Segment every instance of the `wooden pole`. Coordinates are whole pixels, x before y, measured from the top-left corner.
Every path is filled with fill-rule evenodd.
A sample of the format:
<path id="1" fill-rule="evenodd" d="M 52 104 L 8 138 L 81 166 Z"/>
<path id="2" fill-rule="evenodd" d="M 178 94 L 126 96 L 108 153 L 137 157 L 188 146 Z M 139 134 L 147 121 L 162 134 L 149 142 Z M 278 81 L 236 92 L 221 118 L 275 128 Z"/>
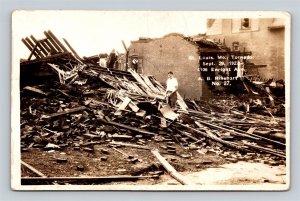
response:
<path id="1" fill-rule="evenodd" d="M 30 170 L 36 174 L 40 177 L 43 178 L 47 178 L 47 176 L 42 173 L 30 165 L 21 160 L 21 164 L 23 165 Z"/>
<path id="2" fill-rule="evenodd" d="M 185 178 L 185 177 L 177 172 L 174 168 L 174 167 L 169 164 L 165 159 L 165 158 L 162 157 L 158 151 L 159 150 L 152 150 L 151 152 L 158 160 L 171 176 L 179 182 L 184 185 L 192 185 L 193 183 Z"/>
<path id="3" fill-rule="evenodd" d="M 81 60 L 80 56 L 77 54 L 77 53 L 65 38 L 63 38 L 64 41 L 74 55 L 76 57 Z"/>
<path id="4" fill-rule="evenodd" d="M 55 48 L 57 51 L 58 52 L 65 52 L 63 50 L 49 34 L 48 32 L 44 31 L 44 33 L 47 38 L 50 42 Z"/>
<path id="5" fill-rule="evenodd" d="M 42 53 L 43 53 L 46 58 L 48 54 L 46 49 L 45 49 L 40 45 L 40 41 L 39 41 L 36 39 L 35 38 L 32 34 L 30 37 L 32 40 L 34 42 L 41 52 Z"/>
<path id="6" fill-rule="evenodd" d="M 52 39 L 53 37 L 53 41 L 54 39 L 56 43 L 60 46 L 63 51 L 64 52 L 68 52 L 66 48 L 64 46 L 53 33 L 49 30 L 48 29 L 48 33 L 51 37 Z"/>

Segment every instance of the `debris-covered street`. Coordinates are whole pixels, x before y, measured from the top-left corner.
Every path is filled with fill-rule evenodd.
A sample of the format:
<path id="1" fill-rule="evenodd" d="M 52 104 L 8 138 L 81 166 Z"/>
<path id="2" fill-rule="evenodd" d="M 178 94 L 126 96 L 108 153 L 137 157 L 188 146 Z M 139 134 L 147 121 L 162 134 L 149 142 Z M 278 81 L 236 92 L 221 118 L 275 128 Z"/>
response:
<path id="1" fill-rule="evenodd" d="M 184 98 L 177 92 L 178 101 L 175 109 L 171 109 L 165 100 L 166 87 L 154 77 L 138 73 L 133 69 L 122 70 L 114 68 L 102 67 L 96 61 L 89 58 L 81 58 L 65 39 L 66 48 L 51 31 L 44 31 L 46 39 L 38 40 L 33 37 L 22 39 L 23 42 L 32 52 L 28 60 L 20 62 L 21 74 L 20 92 L 21 138 L 22 185 L 58 184 L 62 185 L 81 184 L 93 185 L 100 184 L 129 184 L 133 185 L 144 184 L 156 185 L 163 184 L 206 184 L 211 182 L 205 178 L 217 173 L 213 170 L 228 171 L 229 176 L 216 183 L 227 184 L 285 184 L 286 164 L 286 131 L 284 81 L 268 80 L 256 80 L 245 77 L 239 81 L 243 92 L 239 95 L 227 91 L 217 92 L 209 99 L 196 99 Z M 255 174 L 258 167 L 267 171 L 273 170 L 275 175 L 269 177 L 263 174 L 251 179 L 247 173 Z M 244 171 L 230 171 L 234 167 L 250 167 Z M 200 181 L 195 180 L 191 175 L 198 176 Z"/>

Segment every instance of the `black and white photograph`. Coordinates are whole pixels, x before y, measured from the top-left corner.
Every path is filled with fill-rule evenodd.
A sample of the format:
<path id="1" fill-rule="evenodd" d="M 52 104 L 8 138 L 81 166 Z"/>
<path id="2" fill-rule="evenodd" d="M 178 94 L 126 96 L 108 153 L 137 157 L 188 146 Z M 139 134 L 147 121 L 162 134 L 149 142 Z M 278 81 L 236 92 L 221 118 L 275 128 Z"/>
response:
<path id="1" fill-rule="evenodd" d="M 13 190 L 77 190 L 200 191 L 214 190 L 223 191 L 284 191 L 289 189 L 290 183 L 290 13 L 278 11 L 105 11 L 71 10 L 17 10 L 12 13 L 11 138 L 11 185 Z"/>

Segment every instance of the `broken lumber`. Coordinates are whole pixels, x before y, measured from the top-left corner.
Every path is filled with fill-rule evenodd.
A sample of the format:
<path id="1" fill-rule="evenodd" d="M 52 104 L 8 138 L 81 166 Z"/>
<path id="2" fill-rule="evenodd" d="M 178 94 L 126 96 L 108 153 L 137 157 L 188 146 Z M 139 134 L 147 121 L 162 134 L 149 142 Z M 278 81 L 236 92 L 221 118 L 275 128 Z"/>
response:
<path id="1" fill-rule="evenodd" d="M 160 177 L 158 175 L 148 176 L 140 176 L 122 175 L 114 175 L 112 176 L 93 177 L 22 177 L 21 180 L 22 184 L 27 183 L 41 181 L 47 182 L 60 181 L 84 181 L 102 182 L 117 181 L 132 180 L 147 179 L 152 178 L 156 178 Z"/>
<path id="2" fill-rule="evenodd" d="M 122 111 L 123 109 L 124 111 L 127 106 L 131 101 L 131 99 L 127 97 L 126 96 L 123 100 L 123 101 L 120 105 L 117 110 L 114 114 L 117 115 L 121 115 L 121 111 Z"/>
<path id="3" fill-rule="evenodd" d="M 47 96 L 48 96 L 48 93 L 46 93 L 39 89 L 33 87 L 27 86 L 23 88 L 23 89 L 34 92 L 40 94 Z"/>
<path id="4" fill-rule="evenodd" d="M 220 143 L 239 150 L 244 151 L 246 150 L 245 147 L 244 147 L 237 145 L 234 144 L 223 140 L 219 138 L 214 135 L 211 135 L 196 129 L 190 127 L 186 125 L 179 123 L 177 123 L 177 124 L 182 126 L 201 135 L 201 136 L 211 139 Z M 194 122 L 198 125 L 197 126 L 201 125 L 197 122 Z"/>
<path id="5" fill-rule="evenodd" d="M 119 123 L 115 122 L 110 120 L 111 121 L 106 121 L 102 119 L 97 119 L 103 123 L 109 124 L 119 127 L 134 131 L 140 133 L 153 136 L 154 135 L 156 134 L 143 129 L 136 128 L 129 126 Z"/>
<path id="6" fill-rule="evenodd" d="M 146 84 L 149 86 L 152 91 L 158 94 L 162 93 L 152 84 L 152 83 L 148 77 L 149 76 L 142 75 L 141 76 Z"/>
<path id="7" fill-rule="evenodd" d="M 38 170 L 33 167 L 25 162 L 21 160 L 21 164 L 23 165 L 30 170 L 39 176 L 39 178 L 47 178 L 47 176 L 42 173 Z"/>
<path id="8" fill-rule="evenodd" d="M 169 105 L 164 105 L 166 106 L 161 107 L 159 110 L 165 118 L 166 118 L 173 121 L 177 119 L 179 115 L 180 114 L 175 113 L 171 108 Z"/>
<path id="9" fill-rule="evenodd" d="M 150 150 L 150 148 L 146 146 L 137 145 L 133 144 L 118 142 L 112 141 L 114 142 L 110 142 L 110 144 L 115 145 L 119 145 L 123 146 L 136 148 L 141 149 Z"/>
<path id="10" fill-rule="evenodd" d="M 284 158 L 286 158 L 286 155 L 285 154 L 274 150 L 259 146 L 244 142 L 243 142 L 245 146 L 247 146 L 260 151 L 268 153 Z"/>
<path id="11" fill-rule="evenodd" d="M 129 158 L 129 155 L 125 153 L 114 147 L 112 149 L 116 151 L 121 154 L 127 158 Z"/>
<path id="12" fill-rule="evenodd" d="M 171 176 L 179 182 L 184 185 L 192 185 L 193 183 L 185 178 L 185 177 L 177 172 L 174 168 L 174 167 L 169 164 L 163 156 L 162 157 L 158 151 L 159 150 L 152 150 L 151 152 L 158 160 Z"/>
<path id="13" fill-rule="evenodd" d="M 86 109 L 86 107 L 84 106 L 80 106 L 75 108 L 70 109 L 66 109 L 65 111 L 55 113 L 47 115 L 42 115 L 42 118 L 48 118 L 46 119 L 50 118 L 63 115 L 76 112 L 81 111 Z"/>
<path id="14" fill-rule="evenodd" d="M 220 126 L 203 121 L 199 120 L 198 120 L 199 122 L 208 126 L 224 130 L 230 132 L 235 135 L 245 137 L 256 140 L 263 140 L 277 144 L 285 146 L 285 144 L 268 138 L 261 136 L 245 132 L 245 131 L 235 128 L 230 127 L 225 125 L 221 126 Z"/>
<path id="15" fill-rule="evenodd" d="M 193 136 L 189 133 L 184 131 L 178 130 L 180 133 L 189 138 L 195 141 L 196 143 L 197 141 L 198 143 L 199 139 Z"/>

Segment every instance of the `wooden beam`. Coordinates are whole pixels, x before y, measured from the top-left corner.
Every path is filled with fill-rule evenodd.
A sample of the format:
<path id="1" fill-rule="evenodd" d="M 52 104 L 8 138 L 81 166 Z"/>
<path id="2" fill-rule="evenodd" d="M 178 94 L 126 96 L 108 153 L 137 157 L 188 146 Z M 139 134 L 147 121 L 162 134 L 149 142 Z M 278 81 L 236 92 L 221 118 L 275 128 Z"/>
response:
<path id="1" fill-rule="evenodd" d="M 70 109 L 66 109 L 65 111 L 55 113 L 47 115 L 42 115 L 42 118 L 50 118 L 63 115 L 76 112 L 81 111 L 86 109 L 86 107 L 84 106 L 80 106 L 75 108 Z"/>
<path id="2" fill-rule="evenodd" d="M 36 54 L 35 52 L 37 49 L 37 45 L 35 45 L 29 56 L 27 60 L 31 60 L 32 56 Z M 37 57 L 36 58 L 37 60 Z"/>
<path id="3" fill-rule="evenodd" d="M 33 54 L 36 58 L 40 58 L 40 56 L 32 50 L 35 48 L 33 47 L 23 38 L 21 40 L 30 51 L 32 55 Z"/>
<path id="4" fill-rule="evenodd" d="M 39 94 L 41 94 L 46 96 L 49 94 L 47 93 L 46 93 L 39 89 L 33 87 L 27 86 L 22 89 L 28 90 Z"/>
<path id="5" fill-rule="evenodd" d="M 285 153 L 280 152 L 267 148 L 256 145 L 251 144 L 249 143 L 243 142 L 244 145 L 256 150 L 271 154 L 279 157 L 286 158 L 286 157 Z"/>
<path id="6" fill-rule="evenodd" d="M 57 51 L 58 52 L 62 52 L 60 53 L 65 52 L 63 50 L 56 42 L 51 36 L 48 32 L 44 31 L 44 33 L 47 38 L 50 42 L 55 48 Z"/>
<path id="7" fill-rule="evenodd" d="M 47 45 L 45 41 L 47 40 L 45 39 L 41 40 L 40 39 L 39 43 L 46 51 L 47 52 L 47 56 L 51 55 L 49 53 L 51 52 L 51 48 Z"/>
<path id="8" fill-rule="evenodd" d="M 47 49 L 45 49 L 40 45 L 40 41 L 39 41 L 36 39 L 35 38 L 32 34 L 30 37 L 39 49 L 44 55 L 46 57 L 48 54 L 46 50 Z"/>
<path id="9" fill-rule="evenodd" d="M 177 172 L 174 167 L 169 164 L 164 157 L 162 157 L 158 151 L 159 150 L 152 150 L 151 152 L 158 160 L 171 176 L 179 182 L 184 185 L 192 185 L 193 183 L 185 178 L 185 177 Z"/>
<path id="10" fill-rule="evenodd" d="M 47 44 L 50 49 L 50 51 L 51 55 L 56 54 L 62 52 L 60 50 L 55 48 L 55 47 L 51 42 L 49 39 L 50 38 L 47 38 L 44 40 L 46 44 Z"/>
<path id="11" fill-rule="evenodd" d="M 29 39 L 31 38 L 26 37 L 25 40 L 33 47 L 35 47 L 35 44 Z M 35 54 L 38 54 L 40 58 L 44 57 L 44 56 L 37 48 L 35 52 L 37 53 Z"/>
<path id="12" fill-rule="evenodd" d="M 47 178 L 47 176 L 42 173 L 30 165 L 21 160 L 21 164 L 36 174 L 41 178 L 38 179 L 43 178 Z"/>
<path id="13" fill-rule="evenodd" d="M 74 55 L 75 57 L 81 60 L 81 58 L 69 43 L 64 37 L 63 39 L 64 41 Z"/>
<path id="14" fill-rule="evenodd" d="M 68 182 L 73 181 L 73 182 L 78 181 L 105 182 L 113 181 L 132 180 L 147 179 L 156 178 L 160 177 L 158 175 L 148 176 L 141 176 L 121 175 L 112 175 L 114 176 L 110 176 L 90 177 L 22 177 L 21 180 L 22 183 L 27 183 L 41 181 L 47 182 L 60 181 L 64 181 Z"/>
<path id="15" fill-rule="evenodd" d="M 106 121 L 102 119 L 97 119 L 100 121 L 104 123 L 113 125 L 119 127 L 134 131 L 140 133 L 153 136 L 153 135 L 157 135 L 156 134 L 143 129 L 136 128 L 119 123 L 115 122 L 114 122 L 110 120 Z"/>
<path id="16" fill-rule="evenodd" d="M 137 145 L 133 144 L 118 142 L 112 141 L 114 142 L 110 142 L 110 144 L 115 145 L 119 145 L 129 147 L 141 149 L 150 150 L 150 148 L 146 146 Z"/>
<path id="17" fill-rule="evenodd" d="M 259 140 L 263 140 L 276 144 L 280 145 L 285 146 L 285 144 L 281 142 L 276 141 L 271 139 L 269 139 L 265 137 L 254 134 L 251 134 L 239 129 L 233 128 L 225 125 L 221 126 L 220 126 L 203 121 L 199 120 L 197 121 L 208 126 L 223 130 L 230 132 L 235 135 L 245 137 L 250 139 Z"/>
<path id="18" fill-rule="evenodd" d="M 48 33 L 51 37 L 52 38 L 54 39 L 56 43 L 60 46 L 63 51 L 64 52 L 68 52 L 68 51 L 64 46 L 53 33 L 49 30 L 48 29 Z"/>
<path id="19" fill-rule="evenodd" d="M 176 122 L 176 124 L 181 125 L 179 126 L 185 127 L 185 128 L 194 132 L 201 135 L 202 136 L 210 139 L 225 145 L 232 148 L 243 151 L 248 150 L 245 147 L 231 143 L 221 139 L 214 135 L 211 135 L 205 132 L 195 129 L 184 124 L 183 124 Z M 199 126 L 201 125 L 197 122 L 194 123 L 198 126 Z"/>

